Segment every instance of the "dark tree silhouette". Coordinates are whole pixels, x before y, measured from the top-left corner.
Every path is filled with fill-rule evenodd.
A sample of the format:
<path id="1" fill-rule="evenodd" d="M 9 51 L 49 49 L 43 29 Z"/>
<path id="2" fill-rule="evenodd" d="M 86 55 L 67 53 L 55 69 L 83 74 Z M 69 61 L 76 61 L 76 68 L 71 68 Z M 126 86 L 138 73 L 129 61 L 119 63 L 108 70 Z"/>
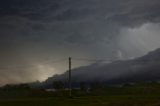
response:
<path id="1" fill-rule="evenodd" d="M 54 89 L 59 90 L 64 89 L 64 83 L 60 81 L 54 81 L 53 84 Z"/>

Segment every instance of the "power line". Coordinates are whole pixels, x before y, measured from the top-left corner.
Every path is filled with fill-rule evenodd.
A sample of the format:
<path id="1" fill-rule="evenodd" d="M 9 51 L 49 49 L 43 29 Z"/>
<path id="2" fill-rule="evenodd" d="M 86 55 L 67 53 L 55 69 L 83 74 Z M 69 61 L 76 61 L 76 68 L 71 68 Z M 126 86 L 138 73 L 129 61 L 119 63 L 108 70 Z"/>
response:
<path id="1" fill-rule="evenodd" d="M 147 59 L 149 60 L 145 59 L 147 60 L 111 60 L 99 59 L 95 59 L 81 58 L 73 58 L 73 60 L 80 61 L 82 61 L 94 63 L 103 62 L 107 64 L 112 63 L 120 62 L 124 62 L 130 64 L 130 65 L 139 64 L 139 65 L 142 64 L 146 63 L 147 64 L 160 64 L 160 61 L 154 61 Z"/>
<path id="2" fill-rule="evenodd" d="M 84 61 L 97 62 L 101 61 L 112 62 L 116 60 L 111 60 L 99 59 L 95 59 L 83 58 L 73 58 L 73 60 L 82 61 Z"/>
<path id="3" fill-rule="evenodd" d="M 45 62 L 43 64 L 55 63 L 59 63 L 63 61 L 67 61 L 67 58 L 62 59 L 56 60 Z"/>
<path id="4" fill-rule="evenodd" d="M 35 67 L 37 65 L 35 64 L 25 64 L 21 65 L 16 65 L 8 66 L 2 67 L 4 66 L 0 67 L 0 69 L 8 69 L 13 68 L 11 69 L 16 68 L 22 68 L 31 67 Z M 67 58 L 62 59 L 57 60 L 47 61 L 40 64 L 52 64 L 59 63 L 63 61 L 67 61 Z"/>
<path id="5" fill-rule="evenodd" d="M 72 60 L 79 61 L 95 62 L 111 62 L 109 63 L 114 62 L 115 62 L 119 60 L 115 60 L 107 59 L 109 60 L 105 59 L 100 59 L 86 58 L 72 58 Z M 35 64 L 22 64 L 24 65 L 19 65 L 5 66 L 0 67 L 0 69 L 4 69 L 17 68 L 23 68 L 30 67 L 34 67 L 37 65 Z M 40 63 L 41 64 L 54 64 L 67 61 L 68 59 L 69 58 L 64 58 L 62 59 L 54 60 L 50 60 Z M 132 63 L 141 63 L 145 62 L 146 63 L 152 63 L 152 62 L 156 63 L 160 63 L 160 61 L 155 61 L 149 60 L 145 59 L 147 60 L 136 60 Z M 132 62 L 132 60 L 124 60 L 122 61 L 127 61 Z M 121 61 L 120 59 L 119 61 Z"/>

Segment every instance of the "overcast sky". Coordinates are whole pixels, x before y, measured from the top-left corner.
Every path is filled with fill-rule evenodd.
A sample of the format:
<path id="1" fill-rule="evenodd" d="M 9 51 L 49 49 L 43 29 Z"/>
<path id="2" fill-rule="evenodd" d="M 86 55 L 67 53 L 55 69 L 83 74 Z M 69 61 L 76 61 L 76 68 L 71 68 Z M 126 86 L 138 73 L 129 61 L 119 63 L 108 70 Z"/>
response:
<path id="1" fill-rule="evenodd" d="M 160 47 L 160 0 L 0 0 L 0 84 L 12 83 L 29 82 L 39 80 L 41 81 L 55 74 L 61 73 L 67 70 L 67 59 L 59 63 L 52 63 L 53 60 L 66 59 L 70 56 L 74 58 L 109 59 L 117 60 L 120 59 L 128 59 L 141 56 L 155 49 Z M 75 62 L 73 66 L 84 65 L 89 64 L 84 62 L 79 63 Z"/>

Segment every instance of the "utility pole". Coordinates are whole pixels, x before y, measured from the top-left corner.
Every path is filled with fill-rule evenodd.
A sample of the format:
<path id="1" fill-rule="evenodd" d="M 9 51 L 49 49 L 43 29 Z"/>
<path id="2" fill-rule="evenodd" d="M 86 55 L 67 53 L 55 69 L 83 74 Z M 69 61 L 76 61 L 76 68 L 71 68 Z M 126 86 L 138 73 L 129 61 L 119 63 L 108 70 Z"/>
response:
<path id="1" fill-rule="evenodd" d="M 72 94 L 72 90 L 71 77 L 71 57 L 69 57 L 69 95 L 71 98 Z"/>

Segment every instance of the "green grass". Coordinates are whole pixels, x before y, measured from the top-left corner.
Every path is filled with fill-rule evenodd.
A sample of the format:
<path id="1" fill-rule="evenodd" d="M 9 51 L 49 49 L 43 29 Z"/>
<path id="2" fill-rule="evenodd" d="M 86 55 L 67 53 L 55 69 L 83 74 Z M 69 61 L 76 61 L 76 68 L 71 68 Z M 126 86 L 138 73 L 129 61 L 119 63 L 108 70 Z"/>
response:
<path id="1" fill-rule="evenodd" d="M 73 90 L 73 97 L 68 97 L 68 92 L 63 90 L 56 92 L 46 92 L 43 90 L 35 90 L 29 89 L 31 90 L 21 89 L 23 90 L 17 89 L 13 89 L 5 91 L 6 90 L 0 90 L 0 106 L 160 106 L 160 85 L 158 84 L 153 84 L 145 85 L 141 84 L 139 85 L 120 87 L 111 87 L 97 88 L 90 91 L 90 93 L 87 93 L 83 91 L 77 90 Z"/>
<path id="2" fill-rule="evenodd" d="M 158 98 L 151 97 L 147 97 L 133 96 L 135 97 L 129 96 L 90 96 L 86 97 L 75 97 L 71 98 L 63 97 L 43 98 L 32 98 L 20 99 L 4 100 L 0 101 L 0 106 L 160 106 L 160 102 Z"/>

